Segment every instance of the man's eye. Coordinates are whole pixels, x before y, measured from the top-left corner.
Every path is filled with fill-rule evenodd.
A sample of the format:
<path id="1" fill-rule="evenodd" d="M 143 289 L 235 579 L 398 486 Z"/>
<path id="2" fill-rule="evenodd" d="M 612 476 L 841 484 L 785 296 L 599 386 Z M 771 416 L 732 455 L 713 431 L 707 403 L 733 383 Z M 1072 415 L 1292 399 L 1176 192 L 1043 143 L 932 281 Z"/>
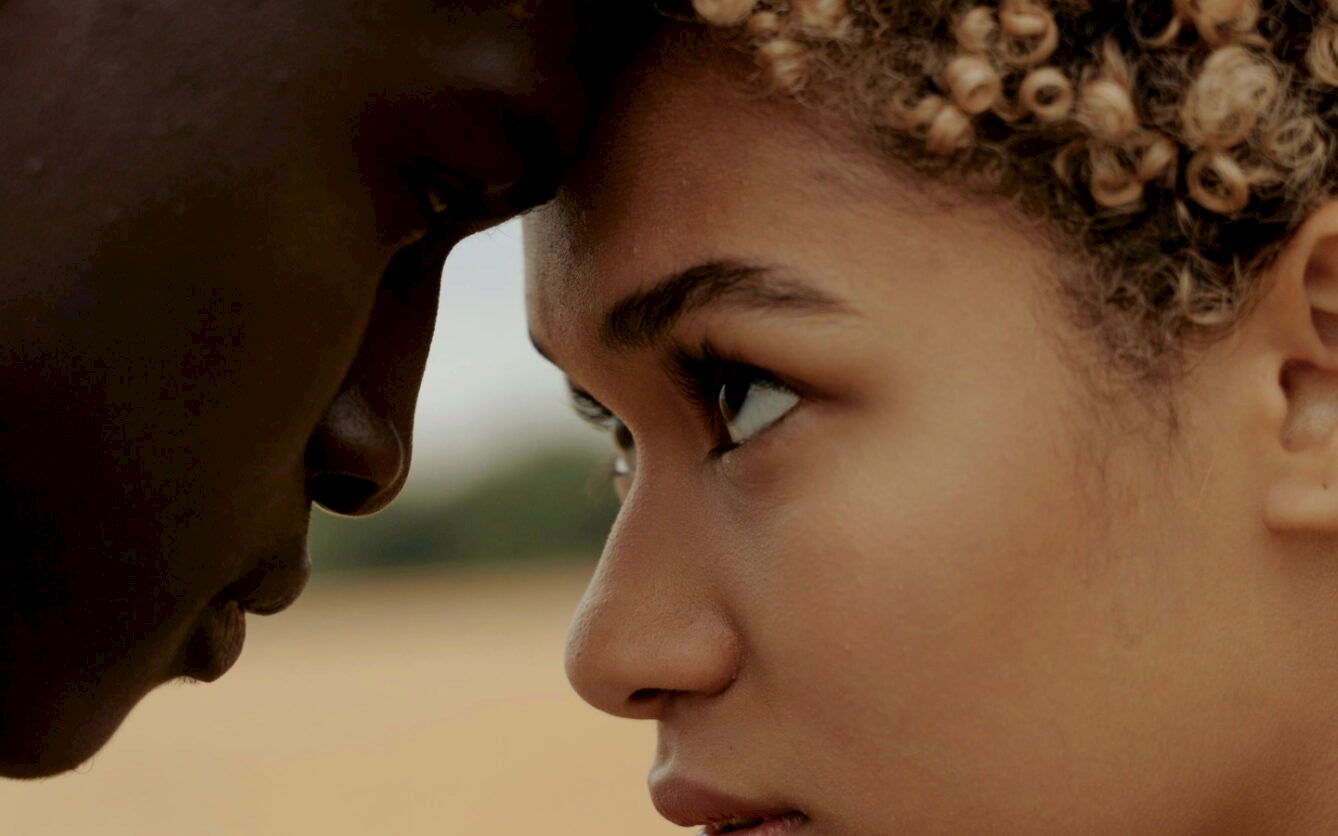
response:
<path id="1" fill-rule="evenodd" d="M 745 443 L 786 415 L 801 400 L 794 391 L 775 380 L 748 369 L 741 369 L 724 379 L 718 394 L 718 409 L 731 442 L 736 446 Z"/>
<path id="2" fill-rule="evenodd" d="M 455 169 L 424 159 L 418 159 L 401 169 L 401 176 L 419 204 L 420 209 L 430 225 L 434 227 L 477 211 L 481 205 L 484 186 L 482 182 Z"/>

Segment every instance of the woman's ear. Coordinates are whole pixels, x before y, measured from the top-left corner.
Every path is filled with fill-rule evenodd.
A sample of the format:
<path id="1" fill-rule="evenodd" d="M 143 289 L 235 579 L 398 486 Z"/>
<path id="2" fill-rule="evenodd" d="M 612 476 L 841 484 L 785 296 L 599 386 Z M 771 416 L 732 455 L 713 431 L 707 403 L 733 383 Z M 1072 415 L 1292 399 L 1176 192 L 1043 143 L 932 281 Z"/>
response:
<path id="1" fill-rule="evenodd" d="M 1266 499 L 1265 522 L 1275 532 L 1338 533 L 1338 201 L 1317 209 L 1295 234 L 1264 277 L 1266 294 L 1248 318 L 1271 348 L 1272 367 L 1285 409 L 1275 429 L 1272 447 L 1280 464 L 1271 480 Z"/>

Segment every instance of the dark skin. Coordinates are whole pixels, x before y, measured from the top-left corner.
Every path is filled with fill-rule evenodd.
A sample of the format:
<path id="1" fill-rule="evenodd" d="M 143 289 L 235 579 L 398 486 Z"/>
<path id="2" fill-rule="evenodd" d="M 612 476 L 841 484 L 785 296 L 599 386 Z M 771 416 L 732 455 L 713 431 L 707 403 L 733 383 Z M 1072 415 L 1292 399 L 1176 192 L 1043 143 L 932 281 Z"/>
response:
<path id="1" fill-rule="evenodd" d="M 548 198 L 584 127 L 589 80 L 572 65 L 581 0 L 256 0 L 245 5 L 141 0 L 9 0 L 0 4 L 0 242 L 7 257 L 0 269 L 0 776 L 37 777 L 70 769 L 97 752 L 144 693 L 173 678 L 215 679 L 241 652 L 245 614 L 277 612 L 297 598 L 309 574 L 304 537 L 312 503 L 349 516 L 371 513 L 392 501 L 408 472 L 414 405 L 433 325 L 441 264 L 454 242 Z"/>

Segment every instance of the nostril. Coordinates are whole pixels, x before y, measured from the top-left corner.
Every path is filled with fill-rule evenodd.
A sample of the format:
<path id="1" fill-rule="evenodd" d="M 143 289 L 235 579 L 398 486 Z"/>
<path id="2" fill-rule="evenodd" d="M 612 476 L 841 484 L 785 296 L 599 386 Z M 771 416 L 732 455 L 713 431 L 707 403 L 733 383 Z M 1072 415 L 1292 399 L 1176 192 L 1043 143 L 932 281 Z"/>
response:
<path id="1" fill-rule="evenodd" d="M 663 689 L 651 688 L 642 688 L 633 692 L 628 699 L 631 704 L 637 705 L 652 702 L 658 699 L 666 693 Z"/>
<path id="2" fill-rule="evenodd" d="M 408 465 L 408 452 L 394 424 L 381 410 L 377 410 L 355 386 L 340 392 L 308 442 L 306 461 L 308 493 L 311 500 L 336 513 L 348 515 L 370 514 L 387 504 L 397 492 Z"/>
<path id="3" fill-rule="evenodd" d="M 357 515 L 370 505 L 382 488 L 374 482 L 353 476 L 328 474 L 315 477 L 309 481 L 309 492 L 312 501 L 334 513 L 349 516 Z"/>

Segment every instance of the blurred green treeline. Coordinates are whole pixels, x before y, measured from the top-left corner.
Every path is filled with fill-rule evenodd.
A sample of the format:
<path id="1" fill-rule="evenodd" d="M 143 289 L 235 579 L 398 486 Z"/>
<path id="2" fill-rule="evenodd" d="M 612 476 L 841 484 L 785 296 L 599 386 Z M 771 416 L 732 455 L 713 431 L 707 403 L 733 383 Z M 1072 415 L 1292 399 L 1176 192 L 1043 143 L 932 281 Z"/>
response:
<path id="1" fill-rule="evenodd" d="M 460 489 L 407 492 L 384 511 L 363 519 L 342 518 L 314 510 L 310 530 L 310 552 L 315 572 L 455 565 L 561 559 L 596 559 L 617 511 L 617 501 L 607 480 L 600 478 L 601 458 L 588 450 L 571 448 L 546 451 L 499 469 Z"/>

